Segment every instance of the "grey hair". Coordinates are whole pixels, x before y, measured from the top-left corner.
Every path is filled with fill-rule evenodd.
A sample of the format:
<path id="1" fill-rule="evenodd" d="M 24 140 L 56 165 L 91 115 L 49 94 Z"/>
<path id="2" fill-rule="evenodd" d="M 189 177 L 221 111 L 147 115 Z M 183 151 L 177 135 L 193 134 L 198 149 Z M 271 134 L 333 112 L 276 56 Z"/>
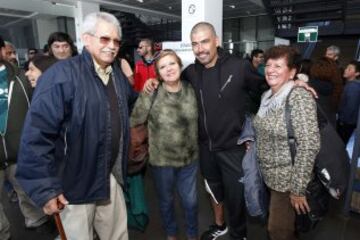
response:
<path id="1" fill-rule="evenodd" d="M 5 46 L 8 45 L 15 49 L 14 43 L 13 45 L 12 43 L 8 41 L 4 41 Z"/>
<path id="2" fill-rule="evenodd" d="M 82 26 L 82 34 L 87 34 L 85 33 L 91 34 L 95 34 L 98 22 L 101 20 L 114 25 L 117 29 L 119 38 L 121 39 L 122 33 L 120 24 L 117 18 L 113 15 L 109 13 L 103 12 L 95 12 L 87 15 L 84 19 Z"/>
<path id="3" fill-rule="evenodd" d="M 213 35 L 216 36 L 217 36 L 214 26 L 211 23 L 207 22 L 200 22 L 196 24 L 192 27 L 190 34 L 190 37 L 194 34 L 198 32 L 200 30 L 206 29 L 210 30 Z"/>
<path id="4" fill-rule="evenodd" d="M 340 52 L 340 48 L 338 46 L 332 45 L 328 47 L 327 46 L 327 50 L 331 51 L 332 52 L 337 56 L 339 56 L 341 51 Z"/>

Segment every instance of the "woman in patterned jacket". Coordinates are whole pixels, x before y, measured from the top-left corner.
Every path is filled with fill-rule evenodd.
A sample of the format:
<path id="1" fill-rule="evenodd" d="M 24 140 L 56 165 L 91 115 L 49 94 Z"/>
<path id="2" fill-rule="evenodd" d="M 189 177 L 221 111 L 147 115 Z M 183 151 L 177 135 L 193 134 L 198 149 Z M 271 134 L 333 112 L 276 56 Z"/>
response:
<path id="1" fill-rule="evenodd" d="M 254 126 L 256 131 L 257 143 L 257 154 L 260 164 L 260 168 L 266 184 L 270 191 L 270 199 L 268 229 L 270 239 L 275 240 L 283 239 L 288 240 L 297 239 L 295 235 L 295 214 L 305 214 L 310 211 L 305 195 L 306 186 L 311 179 L 315 159 L 320 147 L 320 138 L 317 120 L 316 105 L 315 101 L 309 92 L 302 88 L 293 88 L 294 84 L 293 79 L 296 73 L 296 70 L 294 61 L 297 54 L 296 50 L 288 46 L 276 46 L 269 49 L 265 55 L 265 76 L 270 89 L 262 95 L 260 108 L 254 119 Z M 297 145 L 297 149 L 293 165 L 288 142 L 287 129 L 285 119 L 285 104 L 289 94 L 288 104 L 291 110 L 291 120 Z"/>

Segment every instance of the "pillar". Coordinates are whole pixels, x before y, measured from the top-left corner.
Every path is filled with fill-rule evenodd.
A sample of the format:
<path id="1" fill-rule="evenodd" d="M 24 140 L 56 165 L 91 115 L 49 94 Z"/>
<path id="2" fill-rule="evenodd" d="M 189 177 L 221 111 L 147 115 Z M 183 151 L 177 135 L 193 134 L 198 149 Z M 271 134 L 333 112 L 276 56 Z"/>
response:
<path id="1" fill-rule="evenodd" d="M 190 42 L 190 36 L 191 28 L 197 23 L 201 21 L 205 21 L 211 23 L 214 27 L 221 43 L 222 43 L 222 37 L 223 7 L 223 0 L 182 0 L 182 42 Z"/>
<path id="2" fill-rule="evenodd" d="M 77 1 L 76 9 L 75 7 L 74 10 L 75 25 L 76 37 L 76 43 L 79 53 L 82 51 L 83 45 L 81 39 L 81 26 L 85 16 L 93 12 L 98 12 L 100 11 L 100 7 L 98 3 L 91 3 L 87 2 Z"/>

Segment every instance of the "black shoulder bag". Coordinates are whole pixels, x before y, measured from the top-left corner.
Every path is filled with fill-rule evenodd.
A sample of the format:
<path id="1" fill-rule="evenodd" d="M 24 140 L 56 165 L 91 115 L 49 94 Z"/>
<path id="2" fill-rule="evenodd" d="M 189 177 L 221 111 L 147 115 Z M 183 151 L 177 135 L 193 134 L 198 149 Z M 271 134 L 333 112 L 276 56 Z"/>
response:
<path id="1" fill-rule="evenodd" d="M 342 141 L 328 120 L 325 114 L 318 103 L 317 106 L 317 113 L 320 135 L 320 150 L 315 160 L 313 179 L 309 183 L 306 190 L 306 198 L 311 210 L 307 215 L 296 215 L 296 230 L 300 232 L 307 232 L 313 229 L 320 220 L 324 217 L 328 210 L 330 195 L 337 198 L 345 191 L 348 179 L 349 167 L 349 162 L 345 147 Z M 292 92 L 291 90 L 286 100 L 285 109 L 285 118 L 288 135 L 288 140 L 293 166 L 296 153 L 296 140 L 291 121 L 291 111 L 289 103 L 289 99 Z"/>

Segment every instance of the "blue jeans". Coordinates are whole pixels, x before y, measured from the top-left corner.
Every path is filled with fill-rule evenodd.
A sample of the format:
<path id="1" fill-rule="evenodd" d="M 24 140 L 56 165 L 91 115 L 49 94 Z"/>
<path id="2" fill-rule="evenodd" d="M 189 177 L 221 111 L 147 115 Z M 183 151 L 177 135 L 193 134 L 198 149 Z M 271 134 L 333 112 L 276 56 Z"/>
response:
<path id="1" fill-rule="evenodd" d="M 198 205 L 196 180 L 197 178 L 198 163 L 196 162 L 182 167 L 163 167 L 151 166 L 154 181 L 159 200 L 160 211 L 163 225 L 165 229 L 167 236 L 176 236 L 177 232 L 177 226 L 175 216 L 174 201 L 175 189 L 176 189 L 180 198 L 181 204 L 185 212 L 186 231 L 188 238 L 194 238 L 198 236 Z"/>

